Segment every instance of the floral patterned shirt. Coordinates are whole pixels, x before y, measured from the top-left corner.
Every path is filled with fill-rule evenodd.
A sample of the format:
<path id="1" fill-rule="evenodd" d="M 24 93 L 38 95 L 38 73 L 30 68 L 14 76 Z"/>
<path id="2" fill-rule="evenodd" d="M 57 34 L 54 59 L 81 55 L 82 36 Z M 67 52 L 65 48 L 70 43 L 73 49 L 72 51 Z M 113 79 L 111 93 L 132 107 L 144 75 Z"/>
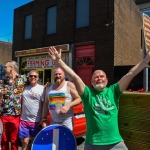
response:
<path id="1" fill-rule="evenodd" d="M 15 115 L 20 115 L 21 111 L 21 104 L 22 94 L 24 87 L 25 84 L 27 80 L 25 75 L 21 75 L 21 76 L 17 78 L 17 76 L 14 80 L 14 83 L 10 83 L 8 78 L 8 82 L 6 82 L 3 80 L 0 81 L 0 89 L 1 91 L 5 89 L 5 94 L 1 95 L 0 98 L 0 115 L 6 116 Z"/>

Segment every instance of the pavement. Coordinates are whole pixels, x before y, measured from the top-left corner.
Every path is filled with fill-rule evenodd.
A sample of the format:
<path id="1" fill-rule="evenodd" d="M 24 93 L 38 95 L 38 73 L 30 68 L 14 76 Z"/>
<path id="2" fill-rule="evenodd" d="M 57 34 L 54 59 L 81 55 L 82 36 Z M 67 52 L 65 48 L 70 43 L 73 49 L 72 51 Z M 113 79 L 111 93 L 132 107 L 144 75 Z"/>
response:
<path id="1" fill-rule="evenodd" d="M 77 150 L 84 150 L 84 148 L 85 136 L 81 137 L 76 139 L 77 145 Z M 19 147 L 18 150 L 21 150 L 21 147 Z M 0 148 L 0 150 L 1 150 L 1 149 Z"/>
<path id="2" fill-rule="evenodd" d="M 86 136 L 81 137 L 76 139 L 77 143 L 77 150 L 84 150 L 85 137 Z"/>

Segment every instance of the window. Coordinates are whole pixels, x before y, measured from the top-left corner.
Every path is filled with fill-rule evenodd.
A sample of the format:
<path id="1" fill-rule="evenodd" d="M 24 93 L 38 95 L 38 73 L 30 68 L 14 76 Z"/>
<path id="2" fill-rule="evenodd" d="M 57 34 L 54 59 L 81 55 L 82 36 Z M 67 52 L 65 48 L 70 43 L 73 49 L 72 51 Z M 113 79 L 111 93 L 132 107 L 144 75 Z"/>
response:
<path id="1" fill-rule="evenodd" d="M 89 0 L 76 0 L 76 28 L 79 28 L 89 26 Z"/>
<path id="2" fill-rule="evenodd" d="M 47 34 L 52 34 L 56 33 L 56 23 L 57 11 L 57 7 L 55 6 L 48 8 L 47 13 Z"/>
<path id="3" fill-rule="evenodd" d="M 148 9 L 144 9 L 140 10 L 141 12 L 147 14 L 150 18 L 150 8 Z"/>
<path id="4" fill-rule="evenodd" d="M 32 14 L 25 16 L 25 39 L 31 39 L 32 37 Z"/>

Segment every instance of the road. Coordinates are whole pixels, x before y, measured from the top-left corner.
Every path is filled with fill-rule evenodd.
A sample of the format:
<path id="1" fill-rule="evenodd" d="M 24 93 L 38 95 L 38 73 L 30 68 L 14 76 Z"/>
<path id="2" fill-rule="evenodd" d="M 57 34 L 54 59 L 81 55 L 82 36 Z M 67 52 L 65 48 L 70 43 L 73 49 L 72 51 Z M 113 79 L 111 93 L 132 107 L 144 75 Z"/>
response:
<path id="1" fill-rule="evenodd" d="M 77 139 L 76 138 L 77 144 L 77 150 L 84 150 L 84 148 L 85 136 L 84 136 L 82 137 L 81 137 Z"/>
<path id="2" fill-rule="evenodd" d="M 84 148 L 85 136 L 81 137 L 76 139 L 77 145 L 77 150 L 84 150 Z M 18 150 L 21 150 L 21 147 L 19 147 Z"/>

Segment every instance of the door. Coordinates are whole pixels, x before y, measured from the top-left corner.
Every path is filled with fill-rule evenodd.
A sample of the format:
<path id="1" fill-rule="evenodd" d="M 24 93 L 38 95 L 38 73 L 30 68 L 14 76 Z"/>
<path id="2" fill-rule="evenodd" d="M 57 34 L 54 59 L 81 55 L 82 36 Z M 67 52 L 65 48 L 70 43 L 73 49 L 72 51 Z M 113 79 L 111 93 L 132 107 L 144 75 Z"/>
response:
<path id="1" fill-rule="evenodd" d="M 51 84 L 52 80 L 52 76 L 51 72 L 52 74 L 51 69 L 45 69 L 44 72 L 44 85 L 48 82 L 50 82 Z"/>
<path id="2" fill-rule="evenodd" d="M 38 70 L 39 78 L 38 83 L 42 85 L 44 84 L 44 69 L 36 69 L 37 72 Z"/>
<path id="3" fill-rule="evenodd" d="M 95 66 L 95 45 L 86 45 L 84 46 L 80 46 L 76 47 L 76 73 L 80 76 L 84 83 L 90 87 L 92 86 L 91 83 L 92 74 L 92 70 Z"/>

